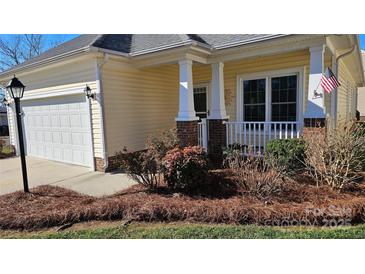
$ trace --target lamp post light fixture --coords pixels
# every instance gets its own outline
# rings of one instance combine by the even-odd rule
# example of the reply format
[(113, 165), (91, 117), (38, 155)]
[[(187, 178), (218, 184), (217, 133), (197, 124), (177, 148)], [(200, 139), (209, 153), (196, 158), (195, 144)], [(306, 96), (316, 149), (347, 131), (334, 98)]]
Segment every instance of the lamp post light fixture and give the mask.
[(84, 89), (84, 92), (87, 98), (90, 99), (95, 99), (96, 97), (95, 93), (93, 93), (91, 88), (87, 85), (86, 86)]
[(20, 154), (22, 170), (23, 180), (24, 192), (28, 193), (29, 191), (27, 174), (25, 154), (24, 147), (23, 133), (21, 117), (20, 103), (20, 99), (22, 98), (24, 93), (25, 87), (14, 75), (14, 76), (6, 87), (6, 89), (10, 97), (14, 100), (16, 113), (19, 142)]

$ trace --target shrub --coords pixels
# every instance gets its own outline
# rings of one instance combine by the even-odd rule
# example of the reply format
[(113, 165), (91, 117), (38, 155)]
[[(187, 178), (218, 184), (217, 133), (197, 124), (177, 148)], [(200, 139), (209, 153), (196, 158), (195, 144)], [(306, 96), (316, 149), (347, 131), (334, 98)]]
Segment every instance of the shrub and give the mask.
[(116, 154), (117, 160), (121, 163), (121, 167), (127, 174), (130, 177), (138, 183), (149, 189), (154, 189), (161, 185), (163, 181), (163, 171), (162, 160), (167, 151), (177, 146), (179, 142), (175, 129), (160, 131), (156, 134), (148, 137), (146, 144), (146, 151), (128, 152), (126, 148)]
[(125, 147), (122, 152), (118, 152), (116, 155), (117, 159), (120, 163), (121, 168), (127, 173), (127, 175), (138, 183), (149, 189), (154, 189), (158, 187), (163, 181), (163, 177), (161, 161), (159, 159), (154, 150), (139, 151), (133, 152), (128, 152)]
[(339, 124), (336, 129), (329, 130), (326, 136), (320, 134), (316, 135), (309, 135), (305, 137), (306, 144), (305, 155), (305, 164), (310, 175), (316, 180), (317, 185), (325, 183), (335, 189), (341, 189), (356, 181), (360, 177), (358, 172), (361, 171), (364, 158), (365, 148), (365, 136), (360, 134), (361, 128), (352, 122), (347, 124)]
[(280, 173), (275, 170), (271, 168), (259, 157), (247, 157), (246, 159), (242, 159), (240, 163), (237, 166), (236, 163), (232, 167), (233, 174), (239, 187), (250, 194), (260, 199), (265, 200), (277, 195), (281, 194), (285, 186), (285, 182), (284, 182)]
[(265, 155), (265, 160), (268, 165), (273, 168), (282, 173), (290, 175), (295, 173), (300, 170), (304, 168), (305, 141), (302, 139), (275, 139), (270, 141), (267, 145)]
[(148, 150), (153, 150), (159, 158), (161, 161), (168, 151), (174, 148), (179, 146), (179, 140), (177, 136), (176, 128), (172, 129), (164, 130), (157, 132), (157, 134), (150, 135), (147, 139), (146, 146)]
[(243, 158), (243, 154), (242, 153), (243, 149), (241, 145), (239, 144), (233, 144), (223, 149), (223, 166), (226, 167), (230, 168), (230, 169), (238, 167), (242, 162)]
[(196, 146), (180, 148), (175, 148), (167, 152), (165, 157), (163, 159), (163, 164), (165, 171), (165, 179), (168, 187), (175, 191), (187, 193), (197, 193), (201, 187), (205, 184), (207, 180), (208, 168), (207, 156), (205, 151), (202, 147)]

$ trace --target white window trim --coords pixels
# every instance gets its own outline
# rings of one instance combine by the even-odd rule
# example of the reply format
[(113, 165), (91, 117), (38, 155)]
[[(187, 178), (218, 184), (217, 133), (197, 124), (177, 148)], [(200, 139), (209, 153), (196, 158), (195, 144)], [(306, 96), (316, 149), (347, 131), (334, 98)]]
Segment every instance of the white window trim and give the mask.
[(245, 74), (237, 76), (236, 103), (236, 120), (243, 123), (243, 81), (248, 80), (262, 79), (266, 79), (266, 83), (265, 90), (266, 88), (265, 99), (265, 121), (270, 123), (271, 119), (271, 82), (268, 78), (284, 76), (297, 75), (298, 77), (297, 103), (297, 122), (301, 124), (303, 120), (303, 104), (305, 95), (304, 88), (304, 67), (297, 67), (295, 68), (286, 69), (278, 70), (266, 71), (257, 73)]
[[(207, 117), (208, 117), (210, 109), (210, 100), (209, 102), (210, 96), (210, 83), (208, 82), (203, 82), (201, 83), (193, 84), (193, 91), (196, 88), (201, 88), (205, 87), (206, 89), (206, 99), (207, 113)], [(196, 111), (195, 108), (194, 110)]]

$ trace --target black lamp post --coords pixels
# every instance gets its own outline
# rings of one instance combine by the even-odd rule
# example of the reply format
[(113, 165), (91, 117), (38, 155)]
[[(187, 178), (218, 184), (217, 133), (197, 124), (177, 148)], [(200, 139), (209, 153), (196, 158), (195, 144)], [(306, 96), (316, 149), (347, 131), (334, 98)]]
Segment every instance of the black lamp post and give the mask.
[(15, 76), (13, 78), (9, 83), (7, 87), (6, 85), (6, 89), (12, 99), (14, 99), (15, 105), (16, 114), (18, 131), (19, 139), (20, 154), (21, 160), (22, 170), (23, 180), (24, 192), (29, 192), (27, 173), (24, 146), (23, 134), (21, 116), (20, 104), (20, 100), (23, 96), (25, 87)]

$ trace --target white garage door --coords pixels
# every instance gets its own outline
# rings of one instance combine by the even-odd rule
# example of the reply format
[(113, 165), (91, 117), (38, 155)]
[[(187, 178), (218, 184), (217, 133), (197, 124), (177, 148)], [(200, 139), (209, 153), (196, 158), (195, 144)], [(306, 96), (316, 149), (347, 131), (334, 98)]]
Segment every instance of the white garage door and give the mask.
[(91, 144), (90, 121), (88, 107), (85, 96), (68, 96), (49, 99), (42, 99), (22, 102), (22, 108), (24, 115), (24, 123), (27, 155), (35, 156), (58, 161), (91, 167), (92, 160), (91, 153)]

